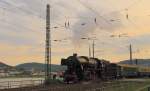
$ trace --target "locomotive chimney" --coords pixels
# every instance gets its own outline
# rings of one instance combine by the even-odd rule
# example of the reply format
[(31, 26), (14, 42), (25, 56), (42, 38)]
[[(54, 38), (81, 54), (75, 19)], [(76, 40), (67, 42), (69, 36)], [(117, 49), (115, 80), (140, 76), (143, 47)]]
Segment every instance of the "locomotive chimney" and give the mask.
[(77, 57), (77, 53), (73, 53), (73, 56), (76, 57)]

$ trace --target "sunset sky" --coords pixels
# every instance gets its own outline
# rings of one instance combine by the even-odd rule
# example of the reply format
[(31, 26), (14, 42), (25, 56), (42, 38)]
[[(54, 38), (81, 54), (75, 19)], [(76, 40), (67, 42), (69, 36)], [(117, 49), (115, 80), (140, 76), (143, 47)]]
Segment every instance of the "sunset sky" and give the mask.
[[(45, 51), (45, 28), (46, 4), (51, 4), (51, 22), (52, 40), (64, 40), (62, 41), (52, 41), (52, 64), (60, 64), (60, 59), (71, 55), (74, 53), (78, 53), (78, 55), (83, 55), (88, 56), (88, 47), (90, 43), (91, 45), (93, 41), (81, 40), (82, 37), (96, 37), (95, 44), (95, 53), (96, 57), (109, 60), (112, 62), (120, 62), (118, 61), (129, 59), (129, 45), (132, 44), (133, 48), (133, 58), (141, 58), (146, 59), (150, 58), (150, 0), (0, 0), (0, 58), (0, 62), (12, 65), (16, 65), (21, 63), (34, 62), (44, 63)], [(65, 22), (69, 22), (69, 27), (65, 28)], [(120, 35), (124, 35), (124, 37), (117, 37)], [(111, 35), (115, 35), (116, 37), (111, 37)], [(57, 26), (59, 28), (53, 28)]]

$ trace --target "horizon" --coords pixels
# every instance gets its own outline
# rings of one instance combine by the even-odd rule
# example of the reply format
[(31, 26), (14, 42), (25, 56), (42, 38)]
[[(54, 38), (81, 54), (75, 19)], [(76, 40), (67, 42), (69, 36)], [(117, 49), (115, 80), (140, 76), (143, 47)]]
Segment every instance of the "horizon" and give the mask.
[[(103, 1), (101, 0), (96, 0), (94, 1), (88, 0), (89, 1), (83, 0), (33, 0), (0, 0), (0, 28), (1, 26), (0, 35), (0, 61), (10, 65), (15, 65), (19, 64), (32, 62), (45, 63), (45, 36), (46, 28), (45, 30), (46, 22), (45, 18), (46, 14), (46, 5), (49, 4), (51, 5), (51, 14), (52, 48), (52, 64), (60, 64), (61, 58), (67, 57), (72, 55), (72, 53), (78, 53), (78, 55), (88, 56), (89, 44), (91, 47), (93, 41), (87, 40), (81, 40), (81, 38), (90, 37), (96, 37), (95, 44), (95, 57), (108, 60), (112, 62), (118, 62), (122, 60), (128, 60), (130, 56), (129, 51), (129, 45), (132, 44), (133, 54), (133, 59), (150, 59), (150, 25), (150, 7), (149, 5), (150, 1), (146, 0), (118, 0), (120, 1), (108, 0)], [(69, 22), (68, 26), (65, 25)]]
[[(45, 63), (33, 61), (22, 63), (16, 64), (14, 65), (5, 63), (5, 62), (0, 61), (0, 63), (5, 64), (11, 66), (16, 66), (21, 64), (32, 63), (36, 63), (45, 64)], [(118, 63), (124, 61), (130, 61), (130, 59), (124, 59), (126, 60), (122, 60), (117, 62), (111, 62), (110, 60), (106, 60), (112, 63)], [(145, 58), (147, 59), (137, 59), (139, 60), (150, 60), (150, 58)], [(54, 65), (62, 65), (60, 64), (51, 64)], [(136, 59), (133, 59), (133, 61), (136, 60)], [(102, 59), (105, 60), (107, 59)]]
[[(33, 63), (46, 64), (44, 63), (36, 62), (32, 62), (22, 63), (14, 65), (8, 64), (0, 61), (0, 63), (5, 64), (11, 66), (17, 66), (22, 64)], [(59, 64), (51, 64), (54, 65), (61, 65)]]

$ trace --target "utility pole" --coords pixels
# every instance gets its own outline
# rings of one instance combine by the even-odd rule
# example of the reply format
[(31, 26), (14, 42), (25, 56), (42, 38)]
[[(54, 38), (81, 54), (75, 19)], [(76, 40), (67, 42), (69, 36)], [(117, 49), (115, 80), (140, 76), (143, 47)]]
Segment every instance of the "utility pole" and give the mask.
[(131, 64), (133, 64), (132, 55), (132, 47), (131, 43), (129, 48), (130, 52), (130, 60)]
[(92, 47), (92, 53), (93, 59), (95, 56), (95, 45), (94, 40), (96, 39), (88, 38), (90, 37), (86, 38), (82, 37), (84, 38), (80, 38), (82, 39), (86, 40), (85, 39), (89, 41), (89, 40), (93, 40), (93, 42), (92, 46), (91, 46), (90, 46), (90, 42), (89, 45), (89, 59), (91, 56), (91, 48)]
[(46, 71), (45, 69), (45, 73), (46, 77), (45, 79), (47, 80), (50, 76), (51, 79), (51, 36), (50, 23), (50, 6), (51, 5), (47, 4), (46, 15), (46, 42), (45, 55)]
[(89, 43), (89, 59), (91, 56), (91, 47)]
[(95, 44), (93, 39), (93, 59), (95, 56)]

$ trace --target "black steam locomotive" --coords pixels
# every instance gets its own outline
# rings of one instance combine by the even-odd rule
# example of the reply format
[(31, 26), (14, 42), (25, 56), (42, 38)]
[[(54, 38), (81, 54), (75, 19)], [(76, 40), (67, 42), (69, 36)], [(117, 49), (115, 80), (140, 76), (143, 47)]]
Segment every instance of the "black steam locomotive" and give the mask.
[(64, 59), (61, 60), (61, 65), (63, 65), (67, 66), (67, 69), (64, 74), (64, 81), (68, 83), (70, 82), (74, 83), (82, 81), (97, 80), (109, 80), (118, 79), (124, 77), (137, 77), (150, 76), (150, 68), (135, 66), (137, 65), (121, 65), (113, 63), (108, 62), (110, 61), (101, 60), (97, 58), (91, 58), (84, 56), (77, 56), (77, 54), (73, 54), (73, 56), (69, 56), (68, 58)]
[(109, 61), (101, 60), (100, 60), (96, 58), (89, 58), (85, 56), (79, 56), (78, 58), (77, 54), (72, 55), (74, 56), (70, 56), (66, 59), (62, 59), (61, 61), (61, 65), (63, 65), (67, 66), (67, 69), (64, 74), (64, 78), (65, 82), (76, 82), (84, 80), (94, 80), (99, 79), (103, 80), (110, 79), (115, 79), (120, 78), (121, 74), (120, 69), (121, 71), (121, 67), (116, 65), (117, 64), (110, 63)]

